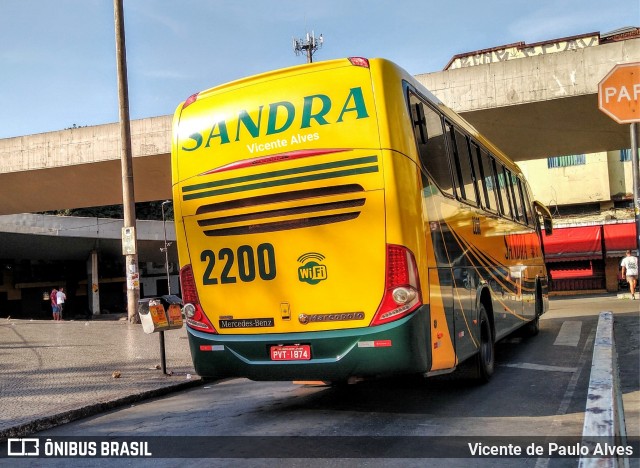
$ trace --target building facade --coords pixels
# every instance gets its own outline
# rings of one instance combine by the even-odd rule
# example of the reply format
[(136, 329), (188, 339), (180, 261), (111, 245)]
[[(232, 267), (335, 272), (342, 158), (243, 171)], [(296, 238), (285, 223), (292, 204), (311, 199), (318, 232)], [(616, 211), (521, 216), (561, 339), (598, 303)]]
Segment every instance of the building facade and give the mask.
[[(122, 246), (122, 233), (123, 221), (119, 219), (60, 216), (38, 214), (0, 215), (0, 318), (45, 319), (52, 317), (49, 294), (53, 288), (64, 287), (67, 295), (65, 319), (93, 317), (109, 313), (127, 313), (127, 282)], [(179, 292), (178, 266), (173, 222), (137, 220), (137, 246), (139, 257), (139, 287), (141, 298)]]
[(555, 233), (553, 237), (545, 239), (548, 265), (556, 292), (565, 291), (603, 290), (614, 292), (625, 286), (619, 279), (619, 264), (627, 249), (636, 249), (635, 224), (633, 209), (633, 174), (629, 148), (620, 151), (575, 155), (558, 156), (519, 163), (530, 184), (534, 197), (548, 206), (554, 217)]

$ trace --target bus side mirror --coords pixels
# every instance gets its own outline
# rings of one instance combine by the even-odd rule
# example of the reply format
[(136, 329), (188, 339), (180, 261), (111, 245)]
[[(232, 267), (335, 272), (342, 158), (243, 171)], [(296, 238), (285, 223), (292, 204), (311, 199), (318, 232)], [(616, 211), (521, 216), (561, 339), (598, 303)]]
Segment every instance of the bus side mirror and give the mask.
[(542, 218), (544, 230), (546, 235), (551, 235), (553, 231), (553, 226), (551, 213), (545, 205), (538, 201), (534, 201), (533, 203), (536, 213)]

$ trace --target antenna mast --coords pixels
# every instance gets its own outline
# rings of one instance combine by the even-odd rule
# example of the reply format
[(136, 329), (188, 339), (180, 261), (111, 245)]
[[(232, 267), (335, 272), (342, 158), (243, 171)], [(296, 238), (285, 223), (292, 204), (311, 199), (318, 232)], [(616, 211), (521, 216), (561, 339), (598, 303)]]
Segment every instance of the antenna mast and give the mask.
[(322, 33), (317, 39), (314, 33), (312, 30), (311, 34), (306, 33), (306, 39), (297, 39), (293, 38), (293, 48), (296, 55), (297, 56), (304, 51), (307, 57), (307, 63), (313, 63), (313, 55), (318, 49), (322, 47), (323, 43), (323, 37)]

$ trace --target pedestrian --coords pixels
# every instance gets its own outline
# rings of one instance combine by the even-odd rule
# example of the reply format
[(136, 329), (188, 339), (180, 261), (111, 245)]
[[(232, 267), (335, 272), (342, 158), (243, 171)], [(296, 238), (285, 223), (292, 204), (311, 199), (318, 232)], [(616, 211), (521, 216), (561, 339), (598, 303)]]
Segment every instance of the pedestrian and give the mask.
[(60, 286), (60, 288), (57, 292), (56, 298), (57, 300), (58, 312), (59, 316), (59, 320), (63, 320), (63, 313), (64, 305), (66, 300), (66, 296), (64, 292), (64, 288)]
[(624, 280), (625, 276), (629, 285), (632, 300), (636, 299), (635, 298), (635, 290), (638, 279), (638, 258), (632, 255), (631, 251), (627, 249), (626, 253), (626, 257), (624, 257), (621, 263), (622, 269), (621, 275)]
[(53, 289), (50, 294), (50, 298), (52, 310), (53, 318), (54, 322), (59, 320), (59, 314), (57, 302), (57, 298), (58, 290), (54, 288)]

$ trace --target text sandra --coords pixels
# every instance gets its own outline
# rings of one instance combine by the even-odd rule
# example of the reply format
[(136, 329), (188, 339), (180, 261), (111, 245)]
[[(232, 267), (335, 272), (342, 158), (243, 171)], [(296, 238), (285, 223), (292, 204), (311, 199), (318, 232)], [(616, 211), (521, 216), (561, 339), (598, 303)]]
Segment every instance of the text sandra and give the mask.
[(343, 122), (348, 119), (358, 120), (369, 117), (361, 87), (356, 87), (348, 90), (347, 94), (338, 98), (337, 106), (329, 95), (317, 94), (303, 97), (301, 102), (281, 101), (259, 106), (251, 111), (244, 109), (239, 111), (236, 117), (215, 121), (203, 132), (190, 134), (181, 146), (182, 151), (194, 151), (202, 147), (208, 148), (215, 144), (220, 145), (229, 144), (232, 140), (238, 142), (243, 137), (247, 136), (254, 139), (284, 132), (292, 128), (305, 129), (315, 126), (320, 126)]

